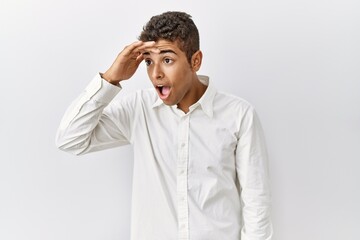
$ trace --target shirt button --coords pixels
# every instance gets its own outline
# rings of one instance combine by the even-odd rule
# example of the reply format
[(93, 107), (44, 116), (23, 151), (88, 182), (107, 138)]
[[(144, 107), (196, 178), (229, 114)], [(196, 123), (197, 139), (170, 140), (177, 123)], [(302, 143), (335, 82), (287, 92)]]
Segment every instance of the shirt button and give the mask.
[(187, 144), (183, 143), (182, 142), (181, 147), (185, 147), (185, 145)]

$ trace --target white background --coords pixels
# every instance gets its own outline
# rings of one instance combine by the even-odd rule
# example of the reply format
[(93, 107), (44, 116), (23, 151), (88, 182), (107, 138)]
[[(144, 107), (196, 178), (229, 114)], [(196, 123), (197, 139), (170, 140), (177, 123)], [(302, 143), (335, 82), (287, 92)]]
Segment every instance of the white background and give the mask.
[[(208, 74), (218, 89), (233, 93), (246, 99), (254, 105), (259, 114), (265, 131), (270, 157), (273, 200), (273, 217), (276, 240), (360, 240), (360, 176), (360, 72), (360, 2), (356, 0), (329, 0), (189, 1), (156, 0), (150, 1), (80, 0), (0, 0), (0, 70), (1, 74), (0, 117), (0, 239), (7, 240), (124, 240), (129, 239), (132, 165), (132, 147), (123, 147), (78, 157), (57, 150), (54, 143), (56, 129), (67, 106), (78, 95), (97, 72), (106, 70), (123, 47), (136, 40), (143, 26), (151, 16), (169, 10), (181, 10), (190, 13), (199, 28), (204, 59), (200, 74)], [(150, 87), (143, 64), (132, 80), (124, 83), (124, 94), (139, 88)]]

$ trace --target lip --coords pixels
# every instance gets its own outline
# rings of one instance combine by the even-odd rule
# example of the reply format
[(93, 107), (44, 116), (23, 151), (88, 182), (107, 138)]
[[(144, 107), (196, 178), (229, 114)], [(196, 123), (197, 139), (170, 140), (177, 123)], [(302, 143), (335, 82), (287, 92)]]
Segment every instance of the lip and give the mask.
[[(172, 89), (170, 86), (164, 85), (156, 85), (154, 86), (157, 92), (159, 97), (161, 98), (159, 99), (166, 100), (168, 98), (171, 93)], [(163, 94), (161, 89), (164, 87), (168, 87), (169, 88), (169, 92), (167, 94)]]

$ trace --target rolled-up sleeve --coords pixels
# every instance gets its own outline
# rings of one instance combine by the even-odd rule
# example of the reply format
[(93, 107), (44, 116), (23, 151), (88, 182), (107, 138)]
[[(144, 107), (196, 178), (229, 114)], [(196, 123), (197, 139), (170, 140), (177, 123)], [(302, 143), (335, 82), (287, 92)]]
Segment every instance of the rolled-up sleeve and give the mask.
[(241, 121), (236, 152), (236, 169), (241, 190), (241, 194), (243, 218), (243, 227), (241, 233), (241, 240), (272, 240), (273, 230), (270, 213), (271, 203), (271, 198), (269, 181), (268, 160), (266, 146), (263, 131), (258, 117), (253, 107), (249, 107)]

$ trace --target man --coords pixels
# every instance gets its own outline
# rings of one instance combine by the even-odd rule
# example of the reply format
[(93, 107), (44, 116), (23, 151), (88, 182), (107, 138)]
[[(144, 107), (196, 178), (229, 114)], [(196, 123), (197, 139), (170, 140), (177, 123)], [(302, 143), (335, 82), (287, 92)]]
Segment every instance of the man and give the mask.
[[(82, 154), (132, 143), (134, 150), (134, 165), (132, 207), (131, 240), (171, 240), (175, 239), (206, 240), (268, 240), (272, 238), (272, 227), (270, 219), (270, 198), (266, 152), (261, 127), (253, 107), (247, 102), (237, 97), (217, 91), (211, 84), (208, 77), (196, 75), (202, 63), (202, 53), (199, 47), (199, 36), (197, 28), (189, 15), (182, 12), (166, 12), (151, 18), (142, 31), (138, 41), (127, 46), (118, 56), (110, 68), (104, 73), (98, 74), (79, 97), (68, 109), (60, 125), (57, 136), (57, 144), (60, 149), (77, 154)], [(121, 82), (131, 78), (143, 60), (146, 64), (148, 76), (155, 88), (140, 90), (117, 101), (111, 101), (121, 89)]]

